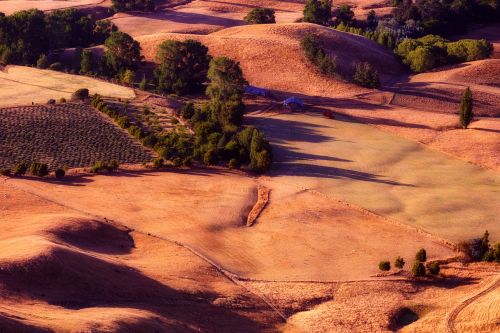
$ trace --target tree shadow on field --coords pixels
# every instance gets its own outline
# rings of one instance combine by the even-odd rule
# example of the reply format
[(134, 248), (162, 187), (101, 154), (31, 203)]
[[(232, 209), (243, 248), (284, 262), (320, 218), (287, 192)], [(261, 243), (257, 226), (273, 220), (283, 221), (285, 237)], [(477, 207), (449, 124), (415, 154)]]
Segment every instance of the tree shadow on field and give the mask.
[(445, 278), (437, 278), (429, 280), (415, 280), (415, 285), (425, 287), (431, 286), (446, 289), (452, 289), (463, 286), (472, 285), (476, 285), (480, 283), (481, 279), (473, 277), (464, 277), (456, 275), (449, 275), (447, 274)]
[(198, 13), (194, 13), (182, 12), (174, 10), (166, 10), (159, 13), (134, 12), (133, 16), (139, 17), (146, 18), (150, 20), (165, 21), (175, 22), (184, 24), (189, 25), (197, 25), (202, 24), (220, 26), (235, 26), (244, 25), (245, 21), (223, 17), (202, 14)]
[(65, 186), (84, 186), (95, 181), (97, 177), (125, 178), (150, 177), (156, 177), (165, 173), (186, 174), (196, 176), (207, 177), (215, 175), (222, 175), (228, 173), (226, 169), (207, 167), (176, 168), (170, 167), (172, 168), (166, 168), (155, 170), (120, 170), (113, 172), (93, 173), (68, 175), (61, 179), (53, 178), (48, 178), (30, 176), (14, 177), (14, 179), (23, 179), (32, 181)]

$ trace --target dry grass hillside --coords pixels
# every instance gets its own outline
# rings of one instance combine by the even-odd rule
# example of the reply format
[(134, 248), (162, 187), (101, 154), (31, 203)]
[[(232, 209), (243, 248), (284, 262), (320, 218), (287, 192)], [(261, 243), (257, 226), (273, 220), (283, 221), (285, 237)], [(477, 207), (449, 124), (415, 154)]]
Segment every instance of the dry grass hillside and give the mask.
[(307, 95), (318, 95), (327, 97), (350, 96), (359, 93), (367, 92), (368, 90), (343, 81), (338, 79), (330, 79), (320, 75), (314, 67), (308, 63), (300, 47), (300, 38), (308, 33), (318, 33), (324, 41), (330, 54), (337, 57), (337, 62), (342, 72), (351, 72), (353, 62), (360, 61), (369, 61), (377, 68), (382, 75), (382, 79), (392, 77), (401, 73), (401, 67), (388, 50), (362, 37), (310, 24), (277, 24), (275, 25), (259, 25), (236, 27), (225, 29), (209, 35), (165, 34), (160, 34), (138, 37), (147, 60), (154, 61), (158, 45), (165, 40), (170, 39), (184, 40), (189, 38), (198, 40), (207, 46), (212, 56), (228, 56), (240, 62), (246, 79), (253, 85), (268, 88), (278, 92), (295, 93)]
[(26, 10), (34, 8), (44, 11), (48, 11), (58, 9), (62, 9), (76, 7), (92, 7), (97, 5), (101, 5), (106, 2), (111, 2), (108, 0), (65, 0), (63, 1), (57, 0), (9, 0), (7, 1), (0, 1), (0, 11), (7, 15), (9, 15), (15, 12), (22, 10)]
[(476, 116), (491, 116), (496, 117), (500, 116), (500, 59), (486, 59), (443, 68), (439, 68), (431, 72), (410, 76), (407, 82), (397, 84), (395, 88), (395, 96), (391, 103), (398, 105), (411, 107), (434, 112), (439, 109), (439, 112), (456, 113), (458, 109), (458, 104), (461, 96), (466, 87), (470, 87), (473, 92), (475, 103), (474, 111)]

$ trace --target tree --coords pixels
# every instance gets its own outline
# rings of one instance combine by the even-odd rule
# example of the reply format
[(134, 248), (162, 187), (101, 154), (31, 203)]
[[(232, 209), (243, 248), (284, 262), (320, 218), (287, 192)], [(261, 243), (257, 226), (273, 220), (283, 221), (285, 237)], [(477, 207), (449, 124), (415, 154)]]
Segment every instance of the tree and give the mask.
[(34, 176), (44, 177), (45, 176), (49, 173), (47, 164), (35, 162), (32, 162), (30, 165), (29, 169), (29, 173)]
[(157, 83), (157, 89), (162, 92), (174, 93), (179, 95), (198, 91), (206, 80), (210, 59), (207, 47), (197, 41), (189, 40), (182, 42), (171, 40), (167, 40), (158, 46), (157, 57), (159, 64), (154, 73)]
[(105, 48), (105, 56), (106, 64), (110, 70), (114, 72), (113, 74), (130, 69), (135, 69), (141, 61), (142, 57), (140, 53), (141, 49), (139, 43), (133, 39), (130, 35), (122, 32), (112, 32), (110, 36), (106, 40), (104, 44)]
[(258, 129), (254, 129), (251, 142), (250, 149), (250, 170), (257, 172), (262, 173), (266, 171), (270, 168), (272, 161), (272, 157), (271, 148), (269, 142), (265, 138), (264, 134), (260, 131)]
[(353, 78), (354, 82), (359, 85), (368, 88), (378, 88), (380, 85), (380, 81), (378, 73), (376, 69), (368, 62), (358, 63), (355, 66), (355, 72)]
[(395, 261), (394, 266), (399, 269), (403, 269), (403, 268), (405, 264), (405, 263), (404, 259), (398, 256)]
[(344, 4), (339, 8), (339, 12), (337, 18), (339, 21), (345, 24), (350, 24), (352, 21), (354, 17), (354, 13), (349, 5), (345, 4)]
[(154, 10), (155, 4), (154, 5), (154, 0), (112, 0), (112, 6), (116, 11), (121, 12), (137, 10), (146, 10), (150, 11)]
[(428, 268), (429, 272), (433, 275), (438, 275), (440, 271), (440, 266), (438, 262), (431, 262), (428, 266)]
[(269, 24), (276, 23), (275, 16), (275, 11), (274, 9), (266, 8), (253, 8), (244, 18), (244, 20), (249, 24)]
[(37, 68), (42, 69), (46, 69), (48, 66), (48, 60), (46, 55), (45, 54), (41, 54), (37, 61), (37, 65), (36, 63)]
[(248, 84), (244, 77), (239, 63), (226, 57), (219, 57), (211, 60), (209, 65), (208, 76), (210, 82), (206, 92), (209, 97), (214, 100), (227, 100), (234, 99), (234, 96), (242, 97), (245, 87)]
[(389, 271), (390, 269), (390, 262), (388, 261), (381, 261), (378, 266), (380, 270), (385, 271)]
[(82, 53), (80, 65), (80, 73), (85, 74), (92, 72), (93, 67), (94, 63), (93, 54), (91, 50), (83, 50)]
[(426, 276), (425, 275), (425, 267), (421, 261), (417, 260), (414, 264), (412, 268), (412, 272), (413, 276), (418, 277)]
[(459, 115), (460, 125), (465, 129), (466, 129), (472, 120), (474, 115), (473, 114), (473, 100), (472, 93), (470, 87), (467, 87), (462, 96), (459, 109)]
[(129, 69), (128, 69), (124, 71), (122, 76), (121, 79), (122, 83), (129, 85), (133, 85), (135, 81), (135, 72)]
[(327, 25), (330, 20), (332, 16), (332, 0), (308, 0), (305, 6), (303, 13), (304, 19), (303, 17), (304, 22), (313, 23), (323, 25)]
[(144, 74), (139, 84), (139, 89), (144, 90), (146, 90), (147, 86), (147, 82), (146, 75)]
[(78, 100), (82, 101), (88, 98), (89, 98), (89, 90), (85, 88), (83, 88), (75, 91), (71, 96), (71, 100)]
[(423, 262), (425, 262), (427, 259), (426, 250), (422, 248), (416, 253), (415, 259), (418, 261)]
[(376, 13), (374, 10), (370, 10), (368, 13), (366, 22), (367, 26), (367, 28), (371, 30), (375, 30), (378, 24), (378, 21), (376, 17)]
[(93, 39), (96, 44), (103, 44), (107, 38), (111, 35), (112, 32), (116, 32), (118, 29), (111, 21), (107, 20), (101, 20), (97, 21), (94, 27), (93, 34)]
[(323, 48), (323, 43), (317, 35), (311, 34), (306, 34), (301, 40), (301, 47), (304, 52), (307, 59), (313, 64), (318, 67), (321, 73), (329, 76), (333, 76), (336, 72), (336, 60), (328, 55), (326, 53)]

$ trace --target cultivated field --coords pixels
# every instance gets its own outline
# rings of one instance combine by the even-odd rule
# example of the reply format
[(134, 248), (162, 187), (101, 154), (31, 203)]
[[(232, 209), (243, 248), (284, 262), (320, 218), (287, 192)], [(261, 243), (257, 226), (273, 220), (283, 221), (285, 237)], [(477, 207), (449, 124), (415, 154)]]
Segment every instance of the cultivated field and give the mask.
[(11, 167), (22, 161), (35, 161), (47, 163), (51, 168), (67, 166), (72, 167), (88, 167), (97, 161), (108, 161), (115, 159), (122, 163), (137, 163), (151, 161), (152, 153), (146, 150), (110, 121), (106, 119), (91, 107), (81, 104), (59, 104), (51, 106), (31, 106), (6, 108), (0, 109), (0, 167)]
[(0, 72), (0, 107), (26, 105), (34, 103), (40, 103), (45, 104), (49, 99), (53, 99), (57, 100), (64, 97), (68, 100), (73, 92), (78, 89), (85, 88), (89, 89), (91, 94), (98, 93), (105, 96), (128, 99), (136, 96), (132, 89), (102, 81), (88, 77), (47, 70), (42, 70), (30, 67), (16, 66), (9, 66)]
[(89, 6), (100, 5), (109, 1), (105, 0), (8, 0), (4, 1), (0, 1), (0, 12), (9, 15), (15, 12), (23, 10), (28, 10), (34, 8), (44, 11), (48, 11), (52, 10), (69, 8), (74, 7), (85, 7)]

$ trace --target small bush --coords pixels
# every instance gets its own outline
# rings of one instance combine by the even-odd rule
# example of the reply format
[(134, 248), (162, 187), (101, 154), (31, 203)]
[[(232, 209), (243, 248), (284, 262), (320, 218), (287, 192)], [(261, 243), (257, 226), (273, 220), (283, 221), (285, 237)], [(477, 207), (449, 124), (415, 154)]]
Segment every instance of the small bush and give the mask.
[(14, 175), (22, 175), (26, 174), (26, 173), (28, 169), (28, 164), (25, 162), (21, 162), (17, 164), (16, 165), (13, 170)]
[(3, 168), (5, 169), (0, 169), (0, 175), (5, 176), (10, 176), (11, 174), (11, 169), (7, 168)]
[(106, 171), (107, 169), (107, 163), (106, 163), (102, 161), (99, 161), (95, 162), (91, 169), (92, 174), (93, 173), (97, 173), (102, 171)]
[(203, 157), (203, 161), (205, 165), (213, 165), (217, 163), (218, 162), (217, 153), (215, 149), (211, 148), (209, 148), (206, 152)]
[(232, 158), (231, 160), (230, 158), (228, 165), (229, 169), (238, 169), (240, 168), (240, 164), (239, 162), (236, 158)]
[(359, 63), (355, 65), (355, 72), (353, 77), (353, 81), (357, 84), (363, 87), (370, 88), (377, 88), (380, 86), (380, 82), (379, 75), (377, 71), (370, 63), (365, 62), (363, 63)]
[(417, 261), (424, 262), (427, 260), (426, 251), (426, 250), (422, 248), (416, 254), (415, 258)]
[(176, 167), (180, 167), (182, 164), (182, 159), (179, 157), (175, 157), (172, 161), (173, 166)]
[(63, 97), (59, 99), (59, 103), (66, 103), (66, 99)]
[(115, 159), (114, 159), (109, 162), (107, 167), (108, 171), (112, 172), (117, 170), (119, 167), (119, 162)]
[(82, 101), (88, 98), (89, 98), (89, 90), (85, 88), (81, 89), (79, 89), (74, 92), (71, 96), (71, 100), (78, 100)]
[(388, 261), (381, 261), (378, 266), (381, 271), (389, 271), (390, 269), (390, 262)]
[(131, 125), (130, 120), (128, 116), (120, 116), (116, 121), (117, 124), (122, 128), (126, 129), (130, 127)]
[(58, 71), (62, 71), (64, 67), (62, 63), (58, 62), (54, 62), (56, 63), (52, 63), (49, 67), (50, 70)]
[(431, 262), (428, 266), (428, 268), (429, 272), (433, 275), (438, 275), (440, 271), (440, 266), (438, 262)]
[(412, 275), (416, 277), (420, 277), (425, 276), (425, 267), (422, 262), (417, 260), (414, 264), (412, 268)]
[(187, 167), (191, 166), (193, 162), (191, 157), (187, 157), (183, 159), (182, 164), (183, 166)]
[(405, 263), (404, 259), (398, 256), (395, 261), (394, 266), (399, 269), (403, 269), (403, 268), (405, 264)]
[(274, 9), (266, 8), (253, 8), (244, 18), (244, 20), (249, 24), (269, 24), (276, 23), (275, 17), (275, 13)]
[(53, 99), (49, 99), (47, 102), (48, 105), (55, 105), (56, 103), (57, 102)]
[(40, 69), (46, 69), (48, 66), (48, 60), (46, 55), (45, 54), (41, 54), (37, 61), (36, 67)]
[(313, 34), (306, 34), (301, 40), (301, 47), (307, 59), (319, 69), (321, 73), (326, 75), (333, 76), (336, 72), (336, 59), (331, 57), (327, 55), (323, 48), (323, 44), (319, 37)]
[(60, 168), (59, 168), (55, 170), (55, 177), (59, 179), (64, 177), (66, 173), (64, 169)]
[(153, 168), (158, 169), (162, 168), (164, 165), (164, 159), (162, 158), (155, 158), (152, 162), (152, 164)]
[(47, 164), (43, 163), (36, 162), (32, 162), (29, 167), (29, 173), (34, 176), (43, 177), (47, 175), (48, 175), (49, 172)]

